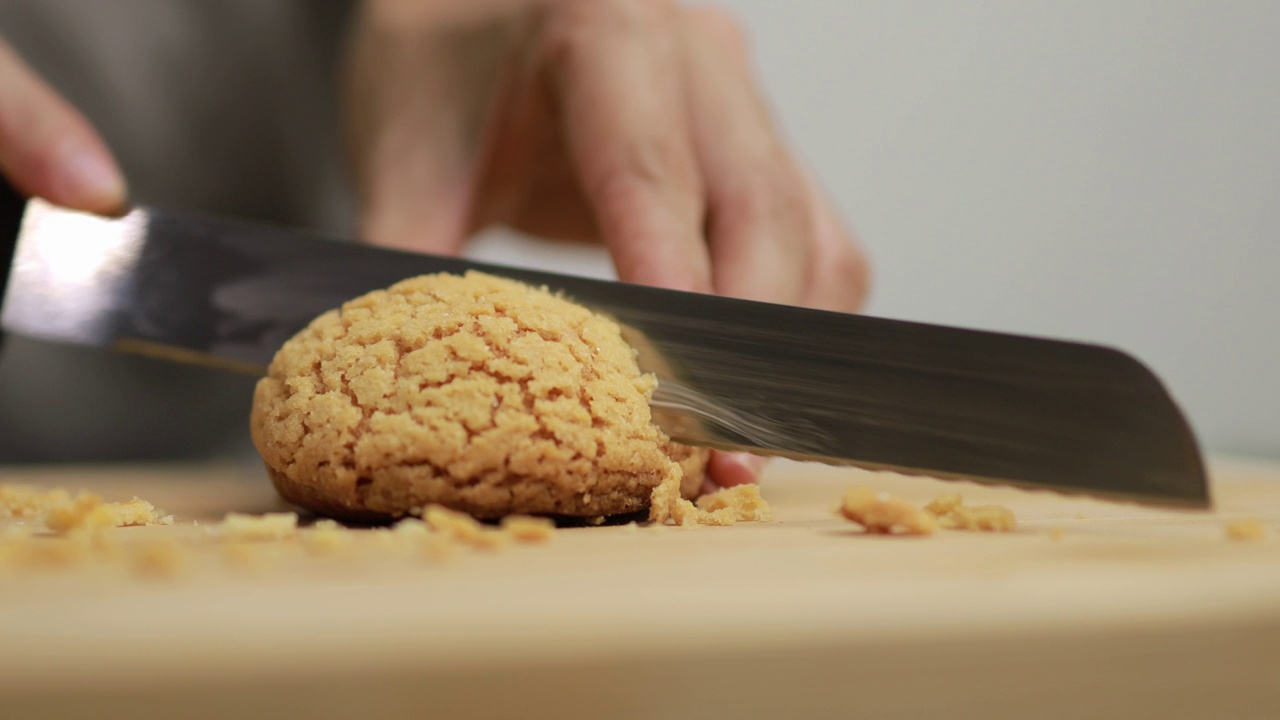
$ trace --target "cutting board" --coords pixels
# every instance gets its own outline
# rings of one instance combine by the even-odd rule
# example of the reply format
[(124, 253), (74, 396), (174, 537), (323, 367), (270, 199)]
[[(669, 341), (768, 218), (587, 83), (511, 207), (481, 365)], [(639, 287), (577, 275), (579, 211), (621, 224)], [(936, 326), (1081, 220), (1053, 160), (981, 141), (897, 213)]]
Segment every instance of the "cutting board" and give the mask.
[[(1217, 508), (1211, 512), (1159, 510), (1055, 495), (784, 462), (773, 463), (764, 484), (779, 521), (715, 528), (653, 530), (614, 526), (562, 529), (549, 544), (460, 553), (444, 561), (417, 556), (314, 559), (286, 546), (268, 562), (245, 568), (200, 555), (176, 577), (149, 579), (89, 564), (48, 571), (0, 571), (0, 716), (7, 718), (75, 716), (184, 717), (502, 717), (621, 718), (886, 717), (1085, 718), (1280, 717), (1280, 468), (1221, 460), (1211, 468)], [(176, 515), (175, 526), (128, 529), (119, 532), (188, 538), (229, 510), (261, 512), (280, 508), (261, 470), (252, 464), (91, 468), (0, 469), (0, 481), (93, 490), (109, 499), (146, 498)], [(867, 536), (831, 512), (845, 488), (861, 483), (919, 503), (958, 488), (970, 502), (1000, 502), (1017, 512), (1021, 527), (1009, 535), (951, 532), (929, 537)], [(1262, 520), (1268, 536), (1253, 543), (1228, 540), (1223, 524), (1246, 517)]]

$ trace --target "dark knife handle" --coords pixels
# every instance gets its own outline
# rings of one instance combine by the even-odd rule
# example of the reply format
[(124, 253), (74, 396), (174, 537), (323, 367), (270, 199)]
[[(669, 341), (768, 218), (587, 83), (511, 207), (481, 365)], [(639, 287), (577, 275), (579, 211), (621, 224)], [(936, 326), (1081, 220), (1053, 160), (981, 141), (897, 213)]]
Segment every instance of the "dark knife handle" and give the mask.
[[(10, 272), (11, 263), (15, 250), (19, 228), (26, 205), (26, 199), (19, 194), (1, 174), (0, 177), (0, 308), (2, 308)], [(3, 345), (4, 330), (0, 327), (0, 346)]]

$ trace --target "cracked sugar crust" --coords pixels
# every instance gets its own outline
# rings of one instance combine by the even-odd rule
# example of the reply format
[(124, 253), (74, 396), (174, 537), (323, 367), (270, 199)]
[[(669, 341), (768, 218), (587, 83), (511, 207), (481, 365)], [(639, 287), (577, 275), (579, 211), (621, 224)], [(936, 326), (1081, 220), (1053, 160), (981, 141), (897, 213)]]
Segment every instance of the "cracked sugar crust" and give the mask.
[(318, 318), (281, 348), (255, 392), (250, 431), (279, 492), (289, 501), (322, 514), (355, 521), (385, 521), (435, 503), (487, 519), (516, 513), (595, 516), (634, 512), (648, 508), (651, 491), (669, 474), (680, 473), (682, 495), (694, 497), (701, 483), (707, 452), (674, 444), (652, 423), (648, 401), (657, 381), (641, 371), (616, 322), (546, 291), (473, 271), (464, 277), (446, 274), (417, 277), (351, 301)]

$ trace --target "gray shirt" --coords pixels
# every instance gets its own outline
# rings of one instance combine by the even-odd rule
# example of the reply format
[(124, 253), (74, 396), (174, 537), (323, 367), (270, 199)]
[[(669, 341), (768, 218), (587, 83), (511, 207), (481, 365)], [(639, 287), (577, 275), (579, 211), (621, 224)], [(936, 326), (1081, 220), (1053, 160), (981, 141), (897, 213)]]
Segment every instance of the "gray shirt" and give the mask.
[[(351, 236), (354, 223), (353, 202), (341, 161), (335, 79), (350, 3), (329, 0), (0, 0), (0, 35), (53, 86), (86, 114), (118, 157), (135, 200), (299, 225), (337, 236)], [(215, 371), (10, 337), (0, 353), (0, 461), (137, 459), (200, 456), (247, 447), (247, 419), (253, 380)]]

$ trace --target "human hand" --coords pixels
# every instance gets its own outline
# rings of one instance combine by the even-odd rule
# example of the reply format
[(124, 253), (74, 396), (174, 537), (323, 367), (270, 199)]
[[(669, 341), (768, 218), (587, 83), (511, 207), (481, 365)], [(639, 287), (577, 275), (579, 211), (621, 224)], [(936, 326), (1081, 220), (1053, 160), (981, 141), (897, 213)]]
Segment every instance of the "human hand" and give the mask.
[[(790, 152), (774, 124), (752, 74), (742, 33), (732, 18), (720, 11), (684, 8), (668, 0), (557, 0), (530, 5), (485, 23), (394, 22), (366, 10), (356, 33), (346, 84), (349, 136), (361, 199), (363, 237), (378, 244), (453, 255), (475, 231), (502, 223), (533, 235), (604, 242), (623, 281), (850, 312), (860, 309), (869, 282), (866, 261), (833, 207)], [(722, 487), (755, 480), (763, 461), (739, 454), (715, 453), (708, 470)]]
[(86, 211), (106, 213), (118, 210), (125, 203), (126, 189), (124, 178), (107, 147), (86, 119), (38, 77), (4, 42), (0, 40), (0, 172), (23, 196), (40, 197), (58, 205)]

